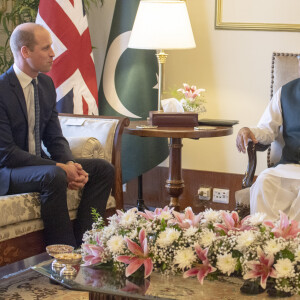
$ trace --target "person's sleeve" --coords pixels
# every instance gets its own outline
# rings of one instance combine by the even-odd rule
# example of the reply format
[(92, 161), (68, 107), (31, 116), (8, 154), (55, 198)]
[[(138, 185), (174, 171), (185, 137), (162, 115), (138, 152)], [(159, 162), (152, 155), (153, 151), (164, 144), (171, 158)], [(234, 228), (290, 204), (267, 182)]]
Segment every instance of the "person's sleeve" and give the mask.
[(283, 122), (282, 117), (281, 100), (280, 102), (281, 96), (281, 87), (273, 97), (265, 110), (258, 123), (257, 127), (249, 129), (254, 133), (257, 140), (262, 144), (267, 145), (273, 142), (277, 137), (281, 126)]
[(10, 168), (14, 168), (24, 166), (47, 165), (51, 165), (56, 163), (52, 161), (35, 155), (33, 155), (17, 146), (14, 140), (13, 136), (10, 122), (6, 112), (6, 108), (3, 104), (1, 97), (0, 98), (0, 165)]

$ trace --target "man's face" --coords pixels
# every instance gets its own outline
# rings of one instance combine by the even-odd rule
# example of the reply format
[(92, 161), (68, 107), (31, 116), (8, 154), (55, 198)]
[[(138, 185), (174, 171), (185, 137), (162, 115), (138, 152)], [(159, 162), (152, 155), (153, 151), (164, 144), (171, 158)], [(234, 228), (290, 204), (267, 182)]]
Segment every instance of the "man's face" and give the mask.
[(55, 55), (51, 45), (52, 45), (52, 41), (51, 37), (49, 33), (46, 29), (40, 28), (36, 30), (35, 31), (35, 37), (36, 43), (32, 51), (28, 48), (28, 53), (27, 62), (32, 72), (36, 73), (40, 72), (44, 72), (45, 73), (50, 71), (52, 67), (53, 61), (53, 59)]

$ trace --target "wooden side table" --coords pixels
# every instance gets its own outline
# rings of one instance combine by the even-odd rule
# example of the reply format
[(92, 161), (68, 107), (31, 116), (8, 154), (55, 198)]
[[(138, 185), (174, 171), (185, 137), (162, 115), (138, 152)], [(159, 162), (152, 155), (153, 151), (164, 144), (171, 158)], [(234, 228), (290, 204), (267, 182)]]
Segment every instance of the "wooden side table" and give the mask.
[(195, 139), (213, 137), (218, 137), (231, 135), (233, 131), (232, 127), (221, 126), (216, 129), (196, 130), (192, 127), (160, 127), (153, 129), (141, 129), (136, 127), (140, 125), (147, 125), (147, 121), (131, 121), (129, 127), (124, 129), (124, 133), (144, 137), (165, 137), (170, 138), (169, 151), (169, 167), (168, 178), (166, 181), (165, 187), (170, 197), (170, 207), (174, 207), (175, 210), (179, 211), (180, 207), (179, 201), (179, 197), (182, 193), (184, 188), (184, 181), (182, 177), (181, 156), (182, 146), (182, 138), (188, 138)]

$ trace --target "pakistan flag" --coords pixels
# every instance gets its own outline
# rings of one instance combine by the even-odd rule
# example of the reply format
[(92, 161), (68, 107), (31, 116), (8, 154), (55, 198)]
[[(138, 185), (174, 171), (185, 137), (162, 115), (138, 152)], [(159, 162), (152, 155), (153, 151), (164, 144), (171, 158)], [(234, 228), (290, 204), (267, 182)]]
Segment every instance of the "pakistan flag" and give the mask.
[[(109, 115), (126, 116), (133, 120), (146, 120), (151, 110), (157, 110), (157, 101), (158, 97), (157, 80), (158, 67), (154, 50), (144, 50), (127, 48), (136, 13), (139, 5), (139, 0), (116, 0), (115, 8), (106, 52), (106, 56), (99, 91), (99, 115)], [(132, 179), (144, 173), (161, 163), (168, 155), (168, 150), (167, 139), (161, 138), (140, 137), (126, 134), (123, 134), (122, 141), (122, 151), (121, 155), (122, 163), (123, 182), (127, 182)]]

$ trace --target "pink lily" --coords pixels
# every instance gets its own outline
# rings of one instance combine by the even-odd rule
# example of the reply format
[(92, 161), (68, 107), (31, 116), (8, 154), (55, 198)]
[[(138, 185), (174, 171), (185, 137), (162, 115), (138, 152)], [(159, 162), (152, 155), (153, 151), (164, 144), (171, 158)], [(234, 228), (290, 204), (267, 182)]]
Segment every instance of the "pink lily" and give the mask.
[(270, 277), (276, 278), (277, 274), (276, 270), (272, 267), (274, 263), (274, 258), (273, 254), (265, 255), (261, 248), (257, 248), (257, 252), (259, 259), (259, 261), (251, 261), (247, 262), (248, 268), (249, 266), (251, 270), (246, 273), (243, 277), (245, 279), (256, 278), (261, 277), (260, 285), (264, 290), (266, 287), (267, 278)]
[(121, 291), (133, 293), (132, 292), (138, 293), (145, 294), (148, 289), (150, 285), (150, 281), (146, 279), (143, 286), (139, 286), (127, 280), (126, 279), (126, 283), (125, 287), (122, 288)]
[(197, 275), (198, 280), (202, 286), (203, 284), (204, 278), (210, 273), (211, 273), (217, 270), (210, 264), (207, 255), (209, 247), (203, 250), (199, 245), (196, 245), (195, 248), (197, 254), (199, 258), (202, 262), (202, 264), (198, 264), (193, 268), (187, 271), (183, 274), (183, 277), (186, 278), (191, 276), (195, 276)]
[(183, 90), (182, 88), (177, 90), (177, 91), (182, 92), (185, 96), (187, 98), (191, 100), (192, 100), (199, 96), (201, 92), (203, 92), (206, 90), (204, 89), (197, 89), (196, 86), (191, 86), (191, 88), (188, 84), (184, 83), (183, 86), (184, 86)]
[(147, 210), (144, 211), (146, 212), (137, 212), (137, 214), (142, 216), (146, 219), (149, 220), (153, 220), (158, 217), (159, 218), (163, 212), (170, 212), (170, 214), (173, 210), (173, 208), (170, 209), (168, 206), (166, 206), (162, 209), (163, 208), (156, 208), (154, 211), (154, 212)]
[(222, 217), (225, 224), (215, 224), (215, 227), (220, 228), (221, 228), (227, 235), (230, 230), (235, 231), (241, 231), (250, 230), (254, 228), (245, 222), (250, 216), (248, 216), (241, 220), (240, 219), (237, 212), (235, 211), (230, 212), (232, 213), (228, 213), (223, 211), (221, 214)]
[(173, 221), (178, 224), (181, 228), (185, 228), (186, 229), (190, 227), (197, 227), (199, 224), (202, 216), (201, 212), (197, 215), (194, 214), (190, 206), (185, 209), (185, 213), (181, 213), (174, 211), (173, 210), (173, 214), (176, 220)]
[(92, 244), (84, 244), (83, 243), (82, 248), (88, 255), (83, 256), (84, 263), (83, 266), (87, 266), (97, 264), (102, 262), (103, 257), (102, 257), (104, 250), (101, 246)]
[(133, 207), (135, 208), (132, 208), (128, 210), (125, 212), (124, 212), (120, 210), (116, 210), (117, 213), (119, 217), (121, 217), (127, 212), (132, 211), (137, 212), (137, 208)]
[(116, 259), (117, 261), (122, 262), (128, 265), (125, 272), (126, 277), (130, 276), (132, 274), (140, 268), (140, 266), (144, 265), (145, 269), (144, 276), (144, 278), (147, 278), (152, 272), (153, 268), (153, 264), (151, 259), (149, 256), (149, 250), (148, 248), (146, 234), (144, 229), (140, 229), (139, 236), (140, 246), (131, 240), (125, 237), (125, 240), (129, 249), (136, 256), (118, 256)]
[(279, 211), (280, 213), (280, 222), (279, 226), (277, 226), (271, 221), (266, 221), (263, 223), (267, 226), (271, 227), (275, 237), (282, 237), (286, 239), (291, 239), (295, 238), (300, 231), (299, 224), (300, 223), (294, 220), (290, 222), (287, 215), (281, 211)]

